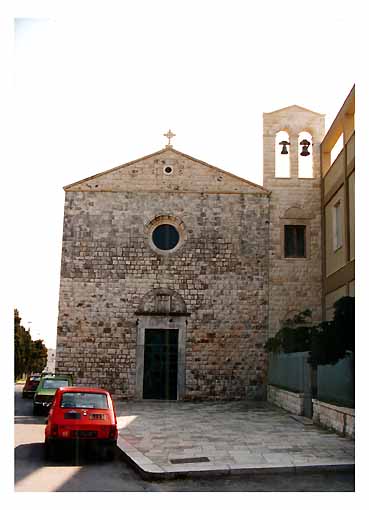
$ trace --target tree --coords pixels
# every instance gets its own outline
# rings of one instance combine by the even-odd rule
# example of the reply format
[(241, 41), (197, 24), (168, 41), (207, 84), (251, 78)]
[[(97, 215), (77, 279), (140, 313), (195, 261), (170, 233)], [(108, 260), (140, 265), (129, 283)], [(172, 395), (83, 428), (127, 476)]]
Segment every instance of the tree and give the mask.
[(32, 348), (31, 353), (30, 366), (31, 372), (41, 372), (45, 367), (47, 363), (47, 347), (43, 344), (43, 340), (39, 339), (32, 342)]
[(320, 365), (335, 364), (350, 353), (354, 353), (355, 349), (355, 303), (354, 298), (346, 296), (339, 299), (334, 305), (334, 316), (333, 321), (326, 321), (321, 323), (311, 330), (309, 362), (314, 368)]
[(304, 352), (310, 349), (310, 345), (311, 329), (312, 327), (310, 323), (311, 319), (311, 310), (307, 309), (293, 316), (293, 318), (283, 321), (282, 328), (278, 331), (274, 337), (269, 338), (264, 347), (265, 347), (268, 352), (276, 352), (274, 353), (283, 352), (287, 353), (296, 352)]
[(27, 372), (27, 360), (30, 349), (31, 340), (31, 336), (29, 332), (21, 325), (21, 318), (17, 309), (14, 309), (14, 338), (15, 346), (14, 344), (15, 366), (15, 376), (16, 378), (20, 377)]
[(47, 361), (47, 349), (43, 342), (41, 339), (33, 341), (31, 337), (30, 331), (25, 329), (21, 324), (21, 318), (17, 309), (14, 309), (14, 359), (15, 379), (34, 372), (41, 372), (45, 366)]
[(311, 316), (311, 310), (306, 310), (296, 315), (292, 318), (284, 322), (281, 328), (274, 337), (269, 338), (265, 345), (267, 352), (283, 352), (288, 353), (309, 351), (309, 356), (308, 361), (314, 369), (319, 365), (335, 364), (350, 353), (354, 353), (355, 323), (355, 306), (354, 298), (349, 296), (339, 299), (334, 305), (334, 317), (332, 321), (324, 321), (316, 325), (309, 325), (307, 321)]

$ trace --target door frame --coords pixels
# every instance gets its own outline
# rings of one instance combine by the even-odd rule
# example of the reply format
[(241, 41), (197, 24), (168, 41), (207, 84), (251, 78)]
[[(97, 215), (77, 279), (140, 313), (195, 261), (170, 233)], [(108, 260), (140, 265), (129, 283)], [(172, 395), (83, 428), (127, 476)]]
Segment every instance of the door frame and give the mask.
[(178, 330), (178, 340), (177, 381), (177, 400), (183, 400), (185, 392), (185, 351), (187, 327), (186, 321), (186, 317), (182, 316), (148, 316), (140, 316), (138, 320), (137, 329), (136, 364), (136, 386), (135, 399), (143, 400), (144, 357), (145, 341), (145, 329), (174, 329)]
[[(177, 400), (178, 384), (178, 329), (145, 329), (144, 365), (143, 399), (156, 400), (156, 399), (165, 400)], [(151, 372), (152, 364), (156, 365), (153, 358), (148, 355), (149, 348), (152, 356), (156, 346), (160, 352), (160, 368), (158, 367), (160, 374), (159, 384), (155, 389), (148, 385), (145, 386), (145, 377)], [(155, 337), (157, 342), (152, 343), (153, 336)], [(166, 387), (165, 395), (161, 393)], [(157, 336), (158, 331), (162, 334)], [(158, 393), (155, 397), (156, 391)]]

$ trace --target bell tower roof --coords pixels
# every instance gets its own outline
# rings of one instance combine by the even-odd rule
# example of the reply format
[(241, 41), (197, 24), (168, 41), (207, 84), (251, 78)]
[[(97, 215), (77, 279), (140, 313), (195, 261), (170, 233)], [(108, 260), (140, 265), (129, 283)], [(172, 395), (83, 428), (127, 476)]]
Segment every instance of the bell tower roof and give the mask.
[(292, 113), (305, 112), (307, 113), (316, 115), (321, 117), (325, 115), (300, 106), (298, 105), (291, 105), (280, 109), (269, 112), (264, 112), (263, 116), (264, 115), (280, 114), (284, 112), (288, 113)]

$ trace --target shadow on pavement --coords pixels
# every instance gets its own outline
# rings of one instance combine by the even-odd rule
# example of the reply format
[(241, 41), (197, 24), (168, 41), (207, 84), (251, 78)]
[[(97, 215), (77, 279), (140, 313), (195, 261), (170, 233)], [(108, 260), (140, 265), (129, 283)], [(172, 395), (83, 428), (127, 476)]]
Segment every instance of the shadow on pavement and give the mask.
[(46, 423), (46, 418), (48, 417), (42, 416), (15, 416), (14, 420), (14, 424), (24, 424), (29, 425), (27, 424), (45, 425)]
[(74, 466), (87, 467), (96, 466), (98, 470), (99, 467), (111, 464), (114, 462), (121, 461), (118, 449), (116, 451), (112, 461), (106, 461), (102, 459), (100, 454), (96, 452), (87, 450), (85, 451), (78, 449), (69, 449), (63, 450), (54, 460), (46, 460), (45, 455), (44, 443), (31, 443), (20, 445), (15, 448), (15, 483), (17, 483), (39, 469), (45, 467), (69, 467)]
[(137, 492), (152, 491), (156, 492), (160, 490), (148, 482), (146, 482), (128, 465), (118, 457), (114, 461), (108, 462), (85, 462), (79, 471), (57, 488), (55, 492)]
[[(89, 458), (83, 455), (79, 457), (67, 455), (57, 461), (45, 461), (44, 456), (44, 443), (33, 443), (25, 445), (20, 445), (15, 450), (16, 463), (15, 482), (19, 482), (39, 469), (47, 467), (80, 467), (74, 474), (53, 491), (58, 492), (292, 492), (351, 492), (355, 490), (354, 473), (309, 473), (300, 475), (292, 474), (282, 474), (226, 477), (216, 478), (182, 479), (152, 482), (144, 481), (137, 472), (122, 459), (119, 450), (113, 461), (105, 462), (95, 458)], [(43, 476), (48, 476), (46, 471)]]
[(20, 481), (41, 467), (41, 463), (43, 459), (44, 455), (44, 447), (43, 443), (28, 443), (30, 444), (20, 445), (15, 448), (15, 483)]

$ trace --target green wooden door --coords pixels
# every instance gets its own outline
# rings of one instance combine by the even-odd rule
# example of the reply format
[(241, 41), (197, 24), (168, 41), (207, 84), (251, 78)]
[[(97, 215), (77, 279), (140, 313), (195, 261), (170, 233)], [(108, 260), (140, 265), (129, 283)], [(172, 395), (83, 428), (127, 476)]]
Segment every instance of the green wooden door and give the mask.
[(177, 394), (178, 351), (178, 330), (174, 329), (145, 329), (145, 336), (144, 365), (143, 399), (160, 399), (177, 400)]

